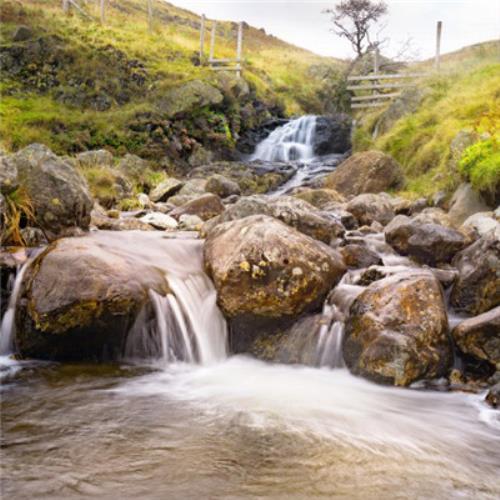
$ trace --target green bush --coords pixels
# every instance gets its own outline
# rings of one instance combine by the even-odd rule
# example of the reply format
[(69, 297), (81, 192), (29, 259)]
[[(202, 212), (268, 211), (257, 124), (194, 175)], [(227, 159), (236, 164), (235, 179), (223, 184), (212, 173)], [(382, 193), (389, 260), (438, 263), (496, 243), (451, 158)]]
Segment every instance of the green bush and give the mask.
[(460, 173), (470, 180), (471, 183), (477, 190), (486, 192), (494, 196), (500, 191), (500, 136), (498, 135), (478, 142), (465, 149), (459, 162), (459, 169)]

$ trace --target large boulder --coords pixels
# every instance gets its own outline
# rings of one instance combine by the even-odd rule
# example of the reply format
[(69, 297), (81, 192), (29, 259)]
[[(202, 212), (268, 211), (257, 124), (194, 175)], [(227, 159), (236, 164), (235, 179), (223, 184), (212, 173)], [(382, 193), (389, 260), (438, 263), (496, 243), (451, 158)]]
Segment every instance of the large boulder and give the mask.
[(175, 219), (179, 219), (183, 215), (196, 215), (204, 221), (206, 221), (223, 213), (225, 208), (219, 196), (211, 193), (206, 193), (172, 210), (169, 215)]
[(10, 157), (17, 170), (19, 184), (23, 186), (35, 212), (36, 223), (46, 234), (50, 238), (56, 238), (69, 232), (75, 228), (88, 229), (93, 202), (84, 179), (72, 165), (57, 156), (48, 148), (39, 144), (32, 144)]
[(419, 262), (434, 266), (440, 263), (445, 263), (450, 262), (454, 255), (465, 247), (468, 241), (464, 235), (458, 231), (435, 223), (422, 223), (418, 220), (402, 215), (398, 215), (387, 225), (384, 231), (386, 241), (401, 255), (410, 256)]
[(223, 94), (216, 88), (207, 83), (200, 80), (194, 80), (174, 88), (168, 91), (163, 95), (159, 104), (160, 111), (165, 114), (172, 117), (179, 114), (189, 112), (196, 108), (201, 108), (207, 106), (220, 104), (223, 100)]
[(455, 256), (452, 264), (459, 270), (459, 275), (452, 289), (450, 300), (453, 307), (459, 311), (475, 315), (485, 312), (494, 307), (500, 305), (500, 238), (493, 230)]
[(355, 196), (364, 193), (377, 193), (397, 187), (401, 184), (403, 177), (401, 168), (397, 162), (391, 157), (379, 151), (368, 151), (355, 154), (340, 164), (335, 171), (328, 175), (325, 180), (325, 187), (332, 188), (347, 196)]
[(219, 306), (230, 321), (233, 338), (232, 346), (235, 351), (242, 352), (259, 329), (266, 331), (296, 318), (302, 313), (319, 307), (328, 291), (338, 282), (346, 269), (341, 256), (328, 246), (301, 233), (274, 218), (263, 215), (254, 215), (219, 225), (211, 231), (206, 240), (204, 250), (205, 267), (217, 290)]
[(452, 357), (452, 351), (448, 337), (448, 326), (445, 303), (439, 282), (430, 272), (420, 271), (411, 271), (397, 274), (374, 282), (354, 300), (346, 323), (343, 347), (344, 360), (351, 371), (377, 382), (403, 386), (407, 386), (418, 379), (439, 377), (447, 373)]
[(351, 147), (351, 129), (352, 119), (347, 115), (340, 114), (331, 116), (318, 116), (316, 119), (314, 136), (312, 140), (313, 146), (313, 151), (316, 156), (323, 156), (329, 154), (341, 154), (347, 152)]
[(457, 325), (452, 331), (452, 335), (460, 351), (480, 360), (488, 362), (495, 366), (497, 370), (500, 370), (500, 305), (491, 310), (475, 317), (470, 318)]
[(394, 218), (395, 213), (389, 196), (384, 194), (375, 194), (365, 193), (352, 198), (346, 206), (346, 210), (354, 215), (360, 225), (370, 225), (376, 221), (383, 225), (387, 224)]
[(60, 360), (71, 360), (115, 358), (121, 355), (126, 336), (138, 313), (148, 301), (148, 290), (152, 289), (163, 295), (169, 291), (164, 272), (140, 259), (132, 260), (117, 252), (111, 251), (93, 235), (79, 238), (66, 238), (56, 241), (37, 257), (27, 271), (23, 282), (16, 313), (16, 346), (21, 356)]
[(451, 200), (449, 212), (448, 214), (453, 224), (458, 227), (463, 224), (466, 219), (477, 212), (488, 212), (490, 209), (480, 194), (473, 190), (472, 186), (468, 183), (464, 183), (456, 190)]
[(253, 215), (267, 215), (278, 219), (301, 232), (318, 240), (328, 243), (334, 238), (343, 234), (344, 230), (342, 225), (336, 218), (318, 210), (307, 202), (288, 196), (273, 198), (261, 195), (256, 195), (239, 199), (236, 203), (227, 207), (224, 213), (205, 228), (205, 232), (208, 232), (217, 224), (239, 219)]

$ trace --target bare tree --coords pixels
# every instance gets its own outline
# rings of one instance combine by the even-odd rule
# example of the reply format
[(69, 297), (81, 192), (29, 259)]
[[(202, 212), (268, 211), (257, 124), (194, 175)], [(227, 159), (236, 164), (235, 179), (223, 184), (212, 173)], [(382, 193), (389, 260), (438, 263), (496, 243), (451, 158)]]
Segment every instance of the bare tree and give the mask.
[(362, 57), (367, 50), (372, 49), (378, 46), (379, 42), (370, 40), (370, 30), (373, 24), (376, 24), (380, 18), (387, 14), (387, 6), (383, 0), (378, 1), (368, 0), (343, 0), (333, 8), (325, 10), (324, 13), (332, 15), (332, 21), (335, 27), (333, 30), (336, 34), (347, 39), (351, 44), (358, 58)]

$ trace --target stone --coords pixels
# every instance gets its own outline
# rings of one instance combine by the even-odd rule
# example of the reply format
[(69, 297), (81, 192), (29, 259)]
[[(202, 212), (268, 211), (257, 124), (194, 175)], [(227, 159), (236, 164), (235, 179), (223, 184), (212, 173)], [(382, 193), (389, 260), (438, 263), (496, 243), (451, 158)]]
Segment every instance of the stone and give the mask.
[(18, 183), (23, 186), (35, 212), (37, 227), (43, 230), (46, 236), (51, 240), (69, 233), (76, 228), (88, 229), (93, 202), (84, 179), (71, 165), (58, 157), (45, 146), (38, 144), (31, 144), (10, 157), (18, 172)]
[(383, 265), (383, 262), (379, 255), (364, 245), (354, 244), (349, 244), (339, 248), (339, 250), (343, 257), (346, 264), (349, 268), (360, 269), (369, 267), (373, 265)]
[(492, 231), (496, 232), (498, 234), (498, 238), (500, 238), (500, 222), (495, 219), (493, 212), (479, 212), (470, 216), (465, 220), (460, 229), (464, 232), (466, 232), (471, 229), (480, 237), (481, 237)]
[(178, 223), (172, 216), (168, 215), (158, 212), (152, 212), (145, 215), (139, 219), (142, 222), (150, 225), (157, 229), (164, 230), (173, 230), (177, 229)]
[(19, 25), (15, 30), (12, 39), (15, 42), (20, 42), (28, 40), (33, 37), (33, 31), (28, 27), (24, 25)]
[(28, 227), (21, 228), (20, 234), (23, 241), (26, 247), (38, 247), (43, 246), (48, 244), (47, 238), (44, 233), (40, 228), (32, 227)]
[(176, 208), (169, 213), (173, 218), (178, 219), (183, 215), (196, 215), (204, 221), (206, 221), (224, 212), (225, 208), (219, 196), (211, 193), (206, 193)]
[(171, 117), (197, 109), (212, 105), (217, 105), (223, 102), (223, 95), (218, 89), (203, 81), (199, 80), (193, 80), (167, 91), (163, 96), (158, 104), (159, 110), (163, 113)]
[(387, 225), (384, 231), (386, 242), (392, 246), (399, 254), (406, 256), (410, 256), (418, 262), (434, 266), (440, 263), (446, 263), (450, 262), (454, 255), (465, 247), (468, 241), (462, 233), (453, 229), (438, 224), (430, 223), (422, 223), (417, 220), (411, 218), (403, 215), (398, 215)]
[(360, 225), (369, 225), (376, 221), (384, 225), (388, 224), (393, 219), (395, 215), (390, 199), (387, 195), (379, 194), (371, 194), (367, 193), (356, 196), (347, 203), (346, 210), (354, 215)]
[(195, 215), (184, 214), (179, 217), (179, 229), (187, 231), (200, 231), (203, 225), (203, 220), (199, 216)]
[(453, 224), (458, 227), (463, 224), (466, 219), (477, 212), (486, 212), (490, 210), (490, 208), (486, 203), (479, 193), (473, 190), (472, 186), (468, 183), (464, 183), (456, 190), (451, 200), (448, 214)]
[(241, 195), (241, 190), (238, 184), (224, 176), (219, 174), (214, 174), (208, 178), (205, 187), (206, 191), (217, 195), (222, 198), (226, 198), (233, 195)]
[(154, 202), (166, 201), (169, 197), (174, 195), (181, 190), (184, 184), (183, 182), (179, 180), (172, 177), (169, 177), (156, 186), (150, 193), (149, 196), (150, 200)]
[(113, 167), (113, 154), (106, 150), (101, 149), (99, 150), (92, 150), (83, 152), (76, 155), (76, 159), (77, 165), (85, 168), (99, 166)]
[(500, 383), (497, 383), (489, 390), (485, 399), (486, 403), (490, 406), (495, 409), (500, 407)]
[(221, 224), (210, 232), (205, 242), (204, 251), (205, 267), (217, 290), (218, 303), (226, 317), (230, 320), (235, 342), (241, 346), (260, 329), (272, 328), (298, 316), (304, 312), (320, 307), (328, 291), (338, 282), (346, 269), (340, 254), (326, 245), (303, 234), (272, 217), (261, 215), (254, 215)]
[(16, 190), (19, 186), (18, 179), (18, 174), (16, 165), (10, 156), (0, 155), (0, 194), (6, 195)]
[(94, 209), (91, 214), (91, 225), (97, 229), (115, 231), (139, 230), (144, 231), (151, 231), (155, 229), (151, 225), (133, 217), (122, 217), (118, 219), (111, 218), (99, 211)]
[(339, 165), (332, 173), (327, 175), (325, 179), (325, 187), (334, 189), (346, 196), (354, 196), (365, 193), (377, 193), (401, 186), (403, 177), (400, 165), (391, 157), (379, 151), (367, 151), (354, 154)]
[(137, 199), (139, 204), (142, 208), (151, 208), (152, 204), (150, 199), (148, 195), (144, 193), (140, 193), (137, 195)]
[(500, 305), (500, 238), (494, 232), (490, 232), (456, 255), (452, 263), (459, 273), (458, 277), (452, 289), (450, 300), (452, 306), (458, 311), (474, 315), (480, 314)]
[(440, 285), (436, 278), (428, 271), (417, 270), (400, 273), (375, 281), (355, 299), (350, 309), (350, 314), (346, 322), (343, 349), (344, 360), (351, 372), (377, 382), (399, 386), (408, 386), (417, 380), (434, 378), (446, 375), (452, 360), (452, 350), (448, 337), (448, 326), (445, 302)]
[(218, 224), (258, 214), (267, 215), (280, 220), (301, 232), (318, 240), (328, 243), (334, 238), (344, 234), (344, 229), (341, 223), (327, 213), (319, 211), (307, 202), (288, 196), (282, 196), (275, 198), (260, 195), (240, 198), (235, 204), (228, 206), (223, 214), (211, 224), (204, 228), (203, 232), (207, 233)]
[(178, 193), (178, 195), (189, 196), (196, 196), (201, 195), (206, 193), (206, 186), (207, 180), (199, 178), (194, 178), (186, 181)]
[(313, 152), (315, 156), (323, 156), (329, 154), (341, 154), (345, 153), (351, 149), (351, 130), (352, 120), (347, 114), (337, 114), (329, 116), (317, 116), (316, 121), (314, 135), (312, 139)]
[(309, 203), (315, 207), (319, 209), (324, 209), (333, 203), (343, 203), (346, 201), (343, 195), (332, 189), (319, 189), (301, 188), (298, 192), (294, 192), (293, 196)]
[(164, 273), (154, 265), (140, 260), (133, 261), (108, 248), (93, 235), (78, 238), (63, 238), (53, 243), (37, 257), (25, 274), (16, 311), (16, 345), (21, 356), (62, 361), (116, 359), (122, 355), (127, 334), (140, 310), (149, 302), (149, 289), (163, 295), (170, 292)]
[(452, 331), (452, 336), (460, 351), (482, 361), (486, 361), (500, 370), (500, 305), (490, 310), (477, 316), (467, 319), (458, 324)]

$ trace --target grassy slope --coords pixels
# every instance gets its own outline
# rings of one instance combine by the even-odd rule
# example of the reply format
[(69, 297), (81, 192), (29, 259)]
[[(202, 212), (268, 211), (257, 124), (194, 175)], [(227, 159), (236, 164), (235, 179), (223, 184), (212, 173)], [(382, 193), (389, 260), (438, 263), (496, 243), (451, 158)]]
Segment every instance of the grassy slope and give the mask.
[[(215, 81), (215, 74), (206, 67), (194, 65), (191, 59), (199, 47), (198, 17), (191, 13), (160, 1), (154, 2), (155, 14), (154, 30), (150, 35), (147, 29), (146, 2), (139, 0), (111, 1), (104, 27), (98, 22), (90, 22), (75, 13), (68, 17), (62, 16), (60, 0), (1, 0), (2, 13), (1, 36), (4, 44), (9, 44), (14, 30), (21, 23), (33, 28), (37, 35), (55, 34), (62, 38), (66, 50), (75, 56), (75, 65), (86, 70), (90, 76), (101, 76), (111, 70), (95, 57), (96, 51), (109, 44), (125, 53), (127, 57), (141, 61), (155, 82), (156, 95), (171, 87), (193, 79), (202, 79), (211, 82)], [(46, 143), (61, 153), (78, 143), (80, 132), (87, 147), (106, 145), (106, 140), (112, 141), (126, 123), (136, 112), (154, 110), (153, 100), (142, 96), (124, 105), (114, 106), (104, 113), (87, 109), (83, 110), (62, 104), (51, 97), (49, 93), (20, 91), (18, 82), (4, 79), (0, 88), (3, 95), (0, 110), (0, 135), (5, 149), (15, 149), (34, 141)], [(338, 61), (317, 56), (305, 50), (295, 47), (252, 27), (245, 27), (244, 40), (245, 77), (263, 100), (281, 103), (288, 114), (320, 111), (316, 93), (322, 81), (311, 75), (311, 68), (319, 66), (336, 66)], [(219, 23), (216, 51), (216, 57), (230, 57), (235, 55), (235, 27), (231, 22)], [(58, 134), (58, 142), (54, 143), (52, 131), (59, 123), (72, 129), (69, 135)], [(98, 17), (96, 2), (88, 2), (86, 10)], [(89, 128), (94, 130), (90, 140), (84, 134)], [(207, 53), (209, 36), (205, 39)], [(110, 79), (119, 77), (111, 74)]]
[[(493, 137), (496, 147), (500, 146), (500, 45), (497, 41), (469, 47), (445, 56), (442, 62), (442, 71), (422, 82), (428, 93), (416, 111), (401, 118), (384, 134), (372, 140), (370, 136), (378, 119), (384, 112), (379, 110), (369, 113), (359, 113), (362, 125), (358, 134), (357, 149), (375, 147), (391, 154), (403, 165), (408, 181), (406, 190), (411, 196), (428, 195), (439, 190), (452, 191), (461, 180), (457, 167), (457, 161), (450, 148), (453, 140), (462, 129), (475, 132), (480, 136), (485, 133)], [(489, 160), (488, 167), (488, 176), (476, 175), (476, 187), (487, 190), (494, 182), (500, 182), (500, 162)], [(418, 69), (431, 70), (431, 61), (418, 64)], [(491, 153), (498, 156), (498, 149)]]

